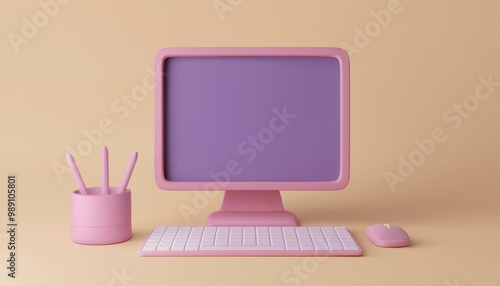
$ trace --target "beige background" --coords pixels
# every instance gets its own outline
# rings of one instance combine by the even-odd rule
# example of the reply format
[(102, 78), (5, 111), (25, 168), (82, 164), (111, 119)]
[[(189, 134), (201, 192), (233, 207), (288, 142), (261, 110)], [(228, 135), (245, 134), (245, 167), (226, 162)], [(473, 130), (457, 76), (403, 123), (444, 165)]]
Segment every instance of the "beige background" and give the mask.
[[(52, 7), (55, 12), (48, 16), (36, 1), (0, 1), (0, 241), (0, 261), (6, 261), (6, 176), (13, 173), (18, 175), (18, 279), (6, 278), (5, 262), (0, 263), (0, 285), (402, 285), (453, 286), (500, 285), (500, 87), (494, 87), (488, 99), (474, 102), (473, 97), (481, 75), (500, 82), (500, 1), (400, 1), (370, 1), (220, 0), (231, 8), (219, 16), (212, 1), (74, 1)], [(139, 246), (153, 228), (159, 225), (203, 225), (206, 216), (220, 205), (221, 194), (187, 221), (179, 211), (180, 204), (192, 205), (194, 192), (163, 192), (155, 186), (153, 175), (153, 98), (151, 90), (127, 115), (113, 111), (112, 104), (141, 84), (158, 49), (171, 46), (347, 46), (357, 47), (351, 51), (352, 103), (351, 184), (343, 192), (283, 192), (286, 207), (298, 215), (303, 225), (346, 225), (364, 249), (364, 256), (356, 258), (332, 258), (318, 262), (312, 258), (141, 258), (136, 254)], [(88, 185), (99, 185), (100, 147), (107, 144), (111, 158), (111, 183), (118, 184), (129, 156), (136, 149), (140, 155), (130, 186), (133, 190), (133, 239), (123, 244), (101, 247), (80, 246), (69, 240), (69, 195), (75, 184), (70, 174), (65, 171), (59, 179), (52, 165), (63, 164), (67, 146), (74, 148), (86, 140), (83, 131), (98, 128), (101, 119), (112, 120), (113, 129), (84, 156), (79, 165)], [(384, 176), (386, 172), (398, 173), (399, 156), (406, 158), (418, 148), (414, 141), (429, 138), (435, 128), (441, 128), (446, 137), (414, 172), (391, 190)], [(371, 244), (363, 233), (367, 225), (387, 222), (403, 225), (412, 237), (413, 246), (401, 249), (381, 249)], [(479, 103), (458, 128), (442, 118), (466, 99), (468, 104)], [(384, 27), (374, 22), (374, 14), (390, 6), (394, 13)], [(283, 280), (295, 266), (305, 267), (309, 272), (293, 281)], [(24, 17), (39, 24), (35, 31), (26, 31)], [(371, 36), (362, 43), (359, 34), (367, 27)], [(12, 45), (12, 37), (25, 41)]]

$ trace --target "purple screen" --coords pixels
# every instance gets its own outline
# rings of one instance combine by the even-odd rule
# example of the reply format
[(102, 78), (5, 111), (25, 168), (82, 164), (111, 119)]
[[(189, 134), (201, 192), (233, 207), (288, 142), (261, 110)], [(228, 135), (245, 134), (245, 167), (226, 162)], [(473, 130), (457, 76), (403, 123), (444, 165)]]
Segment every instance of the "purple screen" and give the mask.
[(165, 114), (165, 153), (165, 179), (172, 181), (215, 181), (223, 171), (232, 170), (231, 181), (269, 181), (278, 182), (330, 181), (338, 179), (340, 162), (340, 73), (338, 60), (330, 57), (177, 57), (167, 59), (164, 66)]

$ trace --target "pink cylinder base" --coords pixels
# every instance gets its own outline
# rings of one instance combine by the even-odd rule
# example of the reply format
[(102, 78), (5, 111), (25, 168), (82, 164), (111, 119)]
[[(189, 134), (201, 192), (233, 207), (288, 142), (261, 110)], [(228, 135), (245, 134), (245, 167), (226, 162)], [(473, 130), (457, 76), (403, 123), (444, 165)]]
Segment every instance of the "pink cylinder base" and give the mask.
[(132, 235), (131, 222), (131, 193), (129, 189), (122, 193), (116, 193), (118, 187), (109, 187), (109, 194), (102, 194), (101, 187), (87, 188), (88, 195), (82, 195), (78, 190), (71, 193), (71, 239), (75, 242), (81, 244), (95, 245), (112, 244), (122, 242), (130, 239)]

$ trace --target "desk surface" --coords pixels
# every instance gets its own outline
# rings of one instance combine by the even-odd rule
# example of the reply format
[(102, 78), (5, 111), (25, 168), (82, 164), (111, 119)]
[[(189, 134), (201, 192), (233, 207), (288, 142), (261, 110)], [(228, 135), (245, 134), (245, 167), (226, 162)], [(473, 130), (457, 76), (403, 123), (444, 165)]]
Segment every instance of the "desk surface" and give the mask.
[[(39, 5), (37, 1), (0, 1), (0, 63), (0, 182), (0, 260), (8, 260), (6, 225), (7, 174), (17, 174), (17, 279), (8, 278), (5, 266), (0, 269), (0, 285), (403, 285), (467, 286), (500, 285), (500, 191), (500, 111), (500, 55), (500, 33), (499, 1), (440, 1), (431, 6), (418, 1), (318, 1), (133, 1), (75, 1), (64, 4)], [(319, 260), (313, 257), (229, 258), (144, 258), (137, 255), (139, 246), (153, 228), (159, 225), (203, 225), (206, 216), (220, 206), (221, 194), (205, 199), (198, 192), (164, 192), (155, 187), (153, 173), (153, 99), (151, 71), (156, 50), (168, 46), (342, 46), (351, 52), (351, 181), (346, 190), (337, 192), (283, 192), (285, 207), (297, 214), (303, 225), (343, 225), (348, 227), (364, 250), (364, 256)], [(133, 194), (133, 238), (125, 243), (109, 246), (84, 246), (71, 243), (69, 236), (69, 194), (76, 186), (64, 160), (66, 151), (74, 152), (88, 186), (100, 184), (100, 149), (104, 144), (110, 149), (110, 183), (118, 185), (130, 154), (137, 149), (140, 157), (130, 184)], [(366, 226), (376, 223), (391, 223), (403, 226), (412, 238), (413, 246), (399, 249), (383, 249), (370, 244), (364, 233)], [(190, 207), (193, 213), (187, 216), (179, 210)]]

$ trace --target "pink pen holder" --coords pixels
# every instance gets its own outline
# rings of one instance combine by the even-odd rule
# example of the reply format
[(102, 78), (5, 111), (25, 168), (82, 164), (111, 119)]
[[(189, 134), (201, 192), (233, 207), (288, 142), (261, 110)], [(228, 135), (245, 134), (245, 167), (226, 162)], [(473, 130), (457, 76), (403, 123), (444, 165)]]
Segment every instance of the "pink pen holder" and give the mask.
[(113, 244), (123, 242), (131, 238), (132, 234), (131, 225), (131, 193), (129, 189), (121, 193), (117, 193), (118, 187), (109, 187), (109, 194), (102, 194), (101, 187), (87, 188), (87, 195), (83, 195), (78, 191), (73, 191), (71, 195), (71, 237), (73, 241), (80, 244), (95, 245)]

